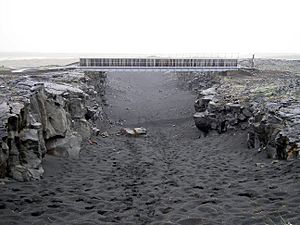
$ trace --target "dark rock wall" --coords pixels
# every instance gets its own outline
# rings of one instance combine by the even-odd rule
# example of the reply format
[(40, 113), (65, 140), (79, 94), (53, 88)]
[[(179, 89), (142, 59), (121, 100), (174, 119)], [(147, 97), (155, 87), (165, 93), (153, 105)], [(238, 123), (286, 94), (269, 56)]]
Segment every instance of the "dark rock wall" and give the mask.
[[(91, 136), (97, 120), (101, 120), (102, 107), (94, 97), (98, 95), (94, 87), (87, 84), (85, 75), (81, 75), (77, 78), (73, 75), (73, 83), (78, 82), (78, 78), (83, 80), (77, 85), (71, 85), (53, 80), (49, 81), (49, 77), (45, 82), (40, 79), (25, 79), (10, 80), (7, 84), (14, 84), (13, 88), (9, 88), (13, 97), (4, 99), (0, 102), (0, 177), (9, 176), (20, 181), (26, 181), (34, 179), (40, 179), (44, 171), (42, 165), (42, 161), (46, 153), (52, 154), (65, 157), (78, 157), (82, 140), (86, 140)], [(94, 74), (94, 81), (103, 79), (103, 73)], [(97, 91), (103, 88), (103, 81), (98, 82)], [(22, 92), (22, 96), (18, 95)]]
[(230, 129), (232, 130), (240, 128), (245, 130), (248, 126), (247, 120), (251, 117), (252, 113), (252, 109), (248, 106), (242, 105), (238, 102), (226, 102), (219, 98), (218, 89), (216, 85), (210, 88), (200, 92), (199, 98), (195, 102), (195, 107), (196, 113), (194, 114), (194, 118), (195, 124), (199, 130), (203, 131), (206, 135), (210, 130), (215, 130), (221, 133), (225, 132)]
[[(260, 76), (245, 74), (242, 72), (237, 72), (226, 74), (215, 73), (214, 83), (208, 88), (199, 87), (199, 94), (194, 106), (196, 112), (194, 115), (195, 126), (205, 134), (214, 129), (220, 133), (230, 130), (248, 129), (248, 147), (257, 149), (259, 151), (264, 151), (269, 158), (288, 159), (299, 157), (300, 139), (300, 104), (298, 96), (300, 92), (299, 80), (299, 76), (294, 76), (286, 72), (277, 76), (272, 74), (267, 77), (262, 72), (255, 70), (256, 73), (262, 73)], [(194, 77), (188, 84), (196, 80)]]
[(299, 110), (293, 110), (300, 108), (300, 102), (294, 101), (296, 102), (290, 102), (290, 107), (285, 104), (278, 104), (278, 107), (274, 109), (274, 107), (270, 108), (267, 106), (260, 110), (255, 111), (253, 115), (249, 120), (248, 143), (248, 148), (255, 148), (260, 150), (264, 150), (270, 158), (286, 159), (290, 159), (299, 157), (300, 141), (300, 125), (299, 121), (300, 115)]

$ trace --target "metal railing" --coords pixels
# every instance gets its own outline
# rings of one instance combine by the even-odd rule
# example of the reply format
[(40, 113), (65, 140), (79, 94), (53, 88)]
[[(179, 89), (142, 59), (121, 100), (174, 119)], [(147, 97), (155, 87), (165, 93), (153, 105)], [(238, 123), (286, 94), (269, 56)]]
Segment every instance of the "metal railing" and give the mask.
[(199, 58), (80, 58), (80, 63), (79, 65), (81, 69), (94, 70), (102, 70), (106, 71), (111, 70), (145, 70), (149, 69), (156, 70), (154, 69), (165, 70), (219, 70), (238, 69), (238, 59), (225, 59), (217, 58), (215, 59), (211, 58), (207, 59)]

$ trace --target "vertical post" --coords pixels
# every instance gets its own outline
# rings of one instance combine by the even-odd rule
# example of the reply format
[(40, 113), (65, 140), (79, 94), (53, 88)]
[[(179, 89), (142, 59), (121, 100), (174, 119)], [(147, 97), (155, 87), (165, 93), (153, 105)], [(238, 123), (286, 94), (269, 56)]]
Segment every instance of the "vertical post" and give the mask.
[(254, 63), (255, 54), (253, 54), (252, 57), (251, 67), (254, 68), (255, 64)]

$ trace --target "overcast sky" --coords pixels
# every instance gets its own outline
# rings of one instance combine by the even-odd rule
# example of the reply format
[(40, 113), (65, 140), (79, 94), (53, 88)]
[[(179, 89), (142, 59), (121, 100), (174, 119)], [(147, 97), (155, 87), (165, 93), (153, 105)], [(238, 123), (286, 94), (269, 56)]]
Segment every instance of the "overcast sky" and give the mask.
[(294, 0), (156, 0), (64, 0), (0, 0), (0, 52), (11, 51), (41, 52), (130, 53), (172, 53), (209, 53), (252, 53), (256, 52), (285, 53), (300, 53), (300, 0)]

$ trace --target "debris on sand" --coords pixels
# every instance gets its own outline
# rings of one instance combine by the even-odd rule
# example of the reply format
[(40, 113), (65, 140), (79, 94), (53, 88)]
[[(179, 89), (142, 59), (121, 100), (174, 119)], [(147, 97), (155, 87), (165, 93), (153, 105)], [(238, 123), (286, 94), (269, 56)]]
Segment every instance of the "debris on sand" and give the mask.
[(93, 145), (96, 144), (97, 145), (98, 144), (97, 141), (90, 139), (88, 140), (89, 144)]
[(97, 136), (100, 134), (100, 130), (98, 128), (94, 127), (92, 129), (93, 134)]
[(256, 167), (263, 168), (265, 167), (265, 163), (255, 163)]
[(104, 138), (109, 137), (109, 135), (107, 131), (106, 131), (102, 133), (101, 132), (101, 137)]
[(135, 133), (135, 134), (140, 135), (146, 135), (147, 134), (147, 130), (146, 129), (141, 127), (142, 128), (135, 128), (133, 129)]
[(122, 128), (121, 130), (121, 134), (123, 135), (136, 136), (145, 135), (147, 134), (147, 130), (145, 128), (141, 127), (139, 128), (132, 128), (134, 129), (128, 128)]
[(129, 128), (122, 128), (120, 131), (121, 134), (124, 135), (135, 135), (134, 130)]

